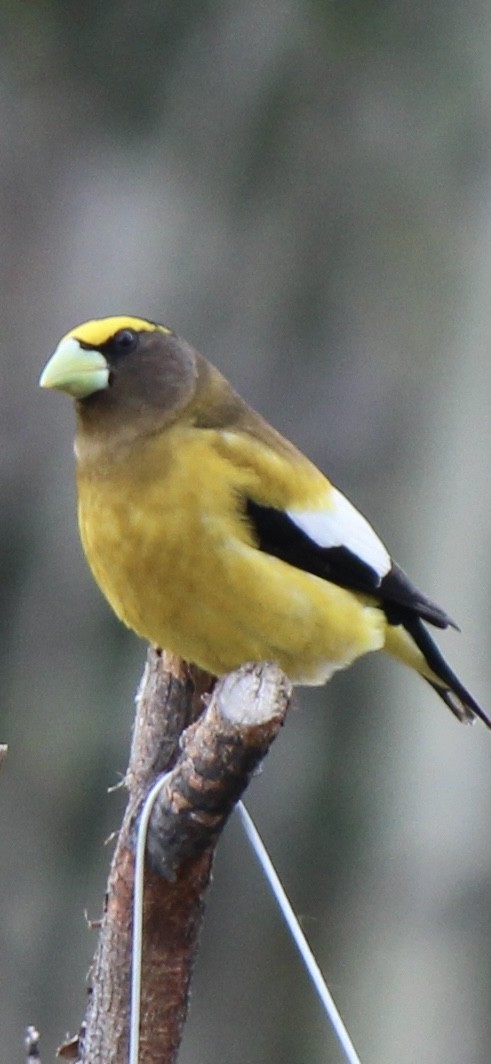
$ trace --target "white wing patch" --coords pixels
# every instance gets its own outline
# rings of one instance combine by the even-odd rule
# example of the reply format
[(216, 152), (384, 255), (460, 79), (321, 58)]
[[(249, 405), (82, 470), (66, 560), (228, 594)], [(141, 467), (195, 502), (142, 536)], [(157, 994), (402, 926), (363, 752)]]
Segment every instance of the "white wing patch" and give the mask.
[(391, 567), (391, 559), (389, 553), (368, 522), (340, 491), (333, 488), (329, 498), (330, 507), (323, 510), (301, 511), (288, 510), (287, 514), (291, 521), (314, 542), (321, 548), (343, 547), (347, 549), (376, 572), (380, 580), (387, 574)]

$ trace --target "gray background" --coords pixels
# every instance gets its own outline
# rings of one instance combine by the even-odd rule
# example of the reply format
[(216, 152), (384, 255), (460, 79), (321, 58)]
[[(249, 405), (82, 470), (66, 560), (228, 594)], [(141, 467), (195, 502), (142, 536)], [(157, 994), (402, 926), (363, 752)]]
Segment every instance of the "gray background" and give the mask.
[[(64, 3), (2, 4), (1, 203), (1, 674), (0, 739), (11, 745), (0, 783), (0, 1058), (19, 1061), (24, 1024), (39, 1025), (45, 1061), (84, 1012), (84, 980), (96, 941), (83, 916), (99, 916), (110, 852), (103, 842), (119, 822), (122, 795), (106, 793), (125, 769), (135, 690), (144, 660), (145, 646), (118, 625), (88, 575), (78, 542), (72, 474), (72, 412), (66, 398), (37, 391), (38, 374), (61, 334), (88, 317), (123, 312), (152, 317), (173, 327), (215, 361), (247, 399), (312, 456), (370, 517), (404, 568), (463, 625), (464, 635), (445, 634), (440, 644), (489, 712), (489, 624), (491, 219), (490, 215), (491, 11), (486, 3), (343, 3), (309, 0)], [(487, 1064), (490, 1055), (491, 745), (482, 726), (463, 730), (419, 679), (379, 656), (363, 661), (318, 692), (299, 691), (296, 707), (248, 799), (366, 1064)], [(185, 1064), (337, 1063), (341, 1058), (236, 823), (221, 841), (181, 1061)]]

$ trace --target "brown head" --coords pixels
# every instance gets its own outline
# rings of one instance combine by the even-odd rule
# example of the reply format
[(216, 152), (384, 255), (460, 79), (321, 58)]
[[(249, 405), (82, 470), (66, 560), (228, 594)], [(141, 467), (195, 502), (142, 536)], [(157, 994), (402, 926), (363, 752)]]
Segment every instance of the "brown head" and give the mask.
[(41, 386), (65, 391), (76, 400), (79, 415), (86, 428), (103, 420), (106, 428), (131, 420), (158, 416), (160, 422), (172, 421), (193, 398), (199, 375), (198, 363), (200, 356), (168, 328), (142, 319), (121, 316), (90, 321), (72, 330), (64, 336), (44, 369), (40, 381)]
[(186, 342), (165, 326), (139, 318), (118, 316), (89, 321), (73, 329), (63, 337), (41, 375), (40, 386), (65, 391), (75, 399), (80, 427), (86, 432), (97, 434), (127, 430), (142, 433), (173, 423), (185, 410), (193, 424), (221, 426), (235, 422), (243, 411), (244, 405), (223, 376)]

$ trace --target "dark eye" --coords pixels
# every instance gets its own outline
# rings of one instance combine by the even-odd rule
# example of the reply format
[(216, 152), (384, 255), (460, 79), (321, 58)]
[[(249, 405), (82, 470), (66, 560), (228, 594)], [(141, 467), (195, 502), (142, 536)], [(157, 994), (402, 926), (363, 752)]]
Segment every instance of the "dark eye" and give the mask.
[(138, 335), (134, 330), (128, 329), (123, 329), (116, 333), (112, 340), (111, 345), (113, 353), (117, 355), (125, 355), (135, 350), (138, 344)]

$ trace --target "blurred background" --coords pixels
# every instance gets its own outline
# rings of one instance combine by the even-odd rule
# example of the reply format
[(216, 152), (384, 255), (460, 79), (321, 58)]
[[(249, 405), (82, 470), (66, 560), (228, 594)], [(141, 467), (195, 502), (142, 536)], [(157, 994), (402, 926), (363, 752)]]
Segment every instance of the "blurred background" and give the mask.
[[(106, 791), (125, 771), (136, 688), (146, 648), (115, 621), (85, 568), (76, 527), (72, 450), (73, 411), (66, 397), (37, 391), (38, 374), (62, 333), (88, 317), (125, 312), (164, 321), (214, 360), (246, 398), (317, 461), (370, 518), (414, 580), (461, 622), (463, 635), (443, 634), (444, 651), (489, 713), (490, 678), (491, 242), (491, 8), (483, 0), (379, 3), (319, 0), (107, 1), (30, 0), (1, 4), (1, 441), (1, 739), (11, 747), (0, 781), (0, 1059), (21, 1061), (24, 1026), (33, 1022), (41, 1031), (44, 1062), (68, 1032), (76, 1032), (85, 1009), (85, 978), (96, 942), (85, 921), (100, 914), (111, 848), (104, 842), (119, 822), (123, 797)], [(365, 1064), (489, 1064), (491, 1036), (491, 739), (480, 724), (465, 730), (419, 679), (379, 655), (364, 660), (319, 691), (303, 691), (248, 799)], [(219, 847), (181, 1063), (336, 1064), (342, 1060), (237, 824), (232, 822)]]

